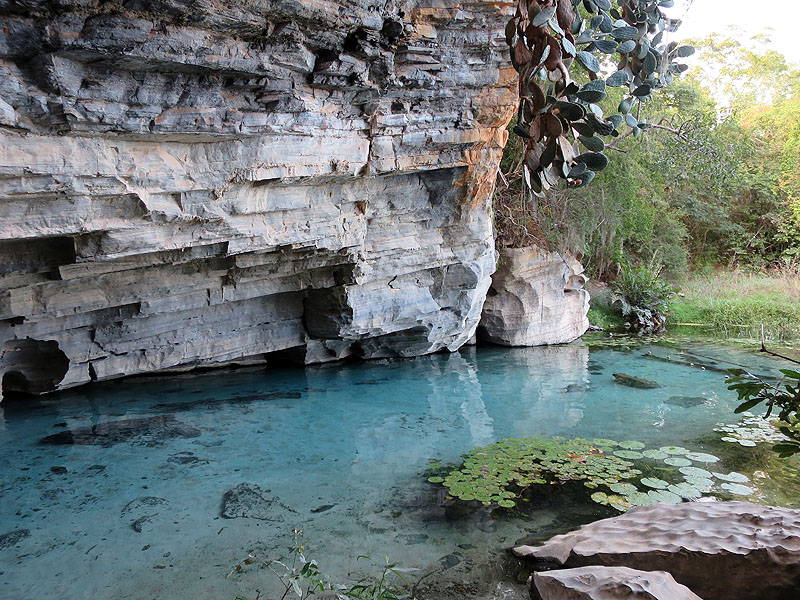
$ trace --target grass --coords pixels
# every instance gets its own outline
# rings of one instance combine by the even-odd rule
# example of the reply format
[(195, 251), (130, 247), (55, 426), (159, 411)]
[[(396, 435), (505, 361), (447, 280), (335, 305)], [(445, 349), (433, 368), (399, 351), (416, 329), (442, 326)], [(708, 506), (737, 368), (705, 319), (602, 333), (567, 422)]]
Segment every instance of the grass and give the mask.
[[(800, 273), (778, 273), (756, 274), (739, 271), (719, 271), (709, 274), (693, 275), (679, 281), (672, 282), (678, 293), (670, 302), (668, 325), (670, 329), (681, 325), (706, 331), (711, 330), (715, 333), (730, 337), (757, 339), (760, 335), (760, 325), (764, 324), (767, 339), (785, 341), (800, 340)], [(621, 315), (619, 305), (612, 305), (608, 286), (595, 282), (590, 282), (587, 287), (591, 295), (591, 308), (588, 315), (590, 323), (608, 330), (624, 331), (624, 320)]]
[(624, 330), (624, 325), (625, 321), (620, 312), (620, 305), (611, 305), (611, 294), (608, 286), (591, 280), (587, 285), (591, 298), (590, 304), (591, 306), (587, 316), (591, 324), (606, 330)]
[(721, 271), (707, 275), (690, 277), (675, 284), (680, 293), (671, 301), (670, 323), (674, 325), (709, 326), (727, 335), (739, 337), (758, 337), (761, 324), (765, 325), (766, 334), (769, 339), (789, 340), (800, 338), (800, 273), (786, 273), (755, 274), (738, 271)]

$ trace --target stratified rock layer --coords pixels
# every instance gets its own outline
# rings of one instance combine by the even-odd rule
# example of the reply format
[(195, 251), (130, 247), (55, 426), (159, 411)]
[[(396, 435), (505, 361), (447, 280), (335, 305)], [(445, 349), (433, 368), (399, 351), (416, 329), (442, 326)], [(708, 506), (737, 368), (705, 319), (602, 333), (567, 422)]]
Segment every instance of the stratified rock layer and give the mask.
[(499, 251), (498, 267), (493, 277), (478, 330), (478, 338), (496, 344), (512, 346), (531, 346), (572, 342), (588, 330), (589, 293), (583, 288), (586, 281), (582, 265), (574, 258), (533, 246), (519, 249), (503, 249)]
[(488, 203), (515, 98), (513, 71), (508, 65), (502, 27), (512, 6), (493, 2), (348, 0), (302, 3), (279, 0), (172, 2), (69, 0), (0, 5), (0, 369), (4, 389), (36, 393), (137, 373), (262, 359), (265, 354), (284, 351), (301, 362), (319, 362), (351, 357), (408, 356), (458, 347), (473, 336), (495, 264)]
[(706, 503), (661, 504), (636, 508), (623, 515), (589, 524), (573, 532), (555, 537), (540, 547), (521, 546), (513, 550), (518, 556), (573, 567), (592, 565), (623, 566), (645, 571), (667, 571), (676, 580), (706, 600), (796, 600), (800, 584), (800, 511), (740, 502)]
[(703, 600), (687, 588), (676, 582), (670, 574), (662, 571), (641, 571), (624, 567), (610, 567), (588, 566), (578, 568), (557, 570), (533, 574), (529, 583), (532, 600)]

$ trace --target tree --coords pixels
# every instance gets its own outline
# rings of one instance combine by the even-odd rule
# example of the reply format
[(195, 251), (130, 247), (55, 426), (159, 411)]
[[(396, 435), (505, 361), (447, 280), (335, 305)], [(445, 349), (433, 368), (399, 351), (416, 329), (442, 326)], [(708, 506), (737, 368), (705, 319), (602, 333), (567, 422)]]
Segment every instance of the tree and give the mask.
[[(654, 90), (670, 85), (675, 75), (689, 68), (673, 60), (693, 54), (693, 48), (665, 42), (665, 35), (674, 25), (660, 9), (673, 5), (671, 0), (601, 0), (518, 0), (516, 12), (506, 26), (506, 41), (511, 50), (511, 61), (519, 75), (519, 108), (514, 132), (526, 139), (522, 170), (527, 188), (540, 195), (563, 179), (575, 187), (585, 186), (608, 164), (603, 137), (617, 136), (623, 121), (636, 135), (648, 126), (637, 118), (641, 105), (651, 99)], [(628, 90), (618, 104), (618, 112), (607, 117), (598, 103), (607, 97), (609, 86)], [(606, 57), (619, 56), (615, 69), (607, 78), (601, 77), (605, 69)], [(581, 67), (589, 80), (580, 85), (571, 79), (573, 67)], [(573, 140), (578, 140), (587, 151), (579, 152)]]

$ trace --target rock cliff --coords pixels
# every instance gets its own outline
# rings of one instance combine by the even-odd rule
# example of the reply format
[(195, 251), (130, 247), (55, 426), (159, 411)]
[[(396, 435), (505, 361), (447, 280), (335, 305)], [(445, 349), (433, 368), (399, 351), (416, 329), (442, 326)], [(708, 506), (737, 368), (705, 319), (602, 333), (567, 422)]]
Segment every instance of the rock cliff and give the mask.
[(270, 353), (282, 353), (308, 363), (347, 357), (409, 356), (458, 347), (474, 334), (495, 262), (488, 204), (517, 91), (502, 32), (511, 3), (446, 0), (352, 0), (301, 2), (286, 0), (156, 0), (67, 0), (0, 3), (0, 368), (4, 389), (37, 393), (137, 373), (264, 359)]

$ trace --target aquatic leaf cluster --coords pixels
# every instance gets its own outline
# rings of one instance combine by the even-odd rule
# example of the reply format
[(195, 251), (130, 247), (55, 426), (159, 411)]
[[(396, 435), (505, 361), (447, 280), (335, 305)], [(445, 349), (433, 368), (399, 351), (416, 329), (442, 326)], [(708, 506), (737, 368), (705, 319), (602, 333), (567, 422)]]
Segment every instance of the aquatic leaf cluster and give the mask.
[(788, 441), (785, 435), (779, 432), (769, 419), (746, 412), (739, 423), (731, 425), (723, 423), (718, 423), (713, 430), (724, 434), (721, 440), (726, 442), (735, 443), (747, 447), (754, 447), (759, 443), (771, 442), (776, 443)]
[[(505, 33), (512, 64), (519, 74), (519, 108), (514, 133), (525, 139), (524, 172), (527, 187), (539, 196), (563, 179), (576, 188), (587, 184), (608, 164), (603, 137), (620, 135), (618, 130), (624, 123), (636, 135), (648, 126), (634, 115), (636, 105), (648, 100), (655, 89), (668, 85), (676, 75), (686, 70), (687, 66), (674, 61), (693, 54), (693, 48), (665, 42), (665, 34), (675, 25), (662, 13), (662, 8), (672, 4), (669, 0), (518, 0), (515, 14), (508, 22)], [(598, 103), (605, 99), (609, 87), (623, 88), (626, 92), (615, 114), (605, 117)], [(581, 86), (571, 80), (570, 69), (574, 66), (586, 72), (589, 81)], [(609, 77), (602, 79), (603, 63), (607, 58), (617, 66)]]
[(531, 438), (509, 438), (485, 447), (477, 447), (467, 454), (461, 467), (452, 470), (444, 477), (430, 477), (429, 482), (443, 484), (451, 495), (465, 501), (476, 500), (486, 505), (495, 503), (502, 507), (512, 508), (523, 491), (536, 484), (551, 484), (569, 481), (582, 481), (586, 487), (596, 488), (602, 485), (611, 485), (640, 474), (629, 460), (611, 453), (612, 446), (618, 444), (610, 440), (599, 440), (591, 441), (579, 438), (570, 440), (535, 437)]
[[(665, 446), (655, 449), (646, 449), (645, 444), (637, 441), (618, 442), (610, 439), (574, 439), (533, 437), (529, 438), (509, 438), (488, 446), (477, 447), (464, 456), (464, 462), (460, 467), (446, 468), (435, 462), (427, 481), (447, 487), (450, 496), (466, 502), (476, 501), (486, 506), (513, 508), (520, 500), (527, 501), (535, 486), (561, 484), (572, 481), (582, 482), (585, 487), (595, 491), (589, 496), (593, 501), (623, 511), (635, 506), (644, 506), (660, 502), (677, 503), (713, 493), (749, 495), (754, 491), (744, 484), (750, 480), (744, 474), (712, 472), (700, 467), (719, 462), (719, 458), (711, 454), (691, 451), (679, 446)], [(660, 469), (661, 476), (643, 476), (643, 471), (653, 472)]]
[(772, 448), (783, 458), (800, 452), (800, 372), (792, 369), (779, 369), (783, 377), (776, 383), (772, 383), (758, 376), (741, 369), (729, 369), (730, 376), (727, 381), (729, 390), (735, 390), (741, 403), (735, 410), (736, 413), (743, 413), (763, 402), (767, 408), (765, 418), (769, 418), (777, 407), (779, 417), (773, 422), (778, 429), (787, 439), (775, 444)]

